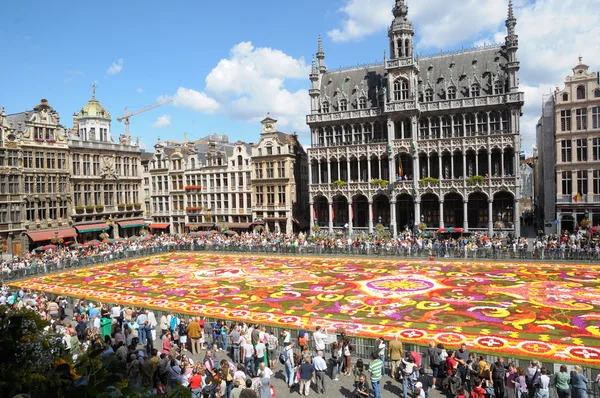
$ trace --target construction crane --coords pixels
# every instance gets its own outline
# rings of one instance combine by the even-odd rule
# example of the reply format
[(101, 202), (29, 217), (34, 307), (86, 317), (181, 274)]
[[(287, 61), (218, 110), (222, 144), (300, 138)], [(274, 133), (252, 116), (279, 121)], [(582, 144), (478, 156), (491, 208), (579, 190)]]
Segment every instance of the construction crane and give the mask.
[(128, 109), (129, 108), (125, 107), (124, 115), (116, 119), (120, 122), (125, 121), (125, 134), (129, 136), (129, 118), (133, 116), (147, 111), (174, 101), (170, 98), (165, 100), (164, 100), (154, 104), (138, 110), (128, 114)]

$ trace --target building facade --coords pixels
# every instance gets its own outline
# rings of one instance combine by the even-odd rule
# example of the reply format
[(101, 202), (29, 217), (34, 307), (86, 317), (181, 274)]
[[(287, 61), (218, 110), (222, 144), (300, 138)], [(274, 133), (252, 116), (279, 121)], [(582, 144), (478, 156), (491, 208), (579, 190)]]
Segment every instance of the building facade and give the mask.
[(120, 135), (115, 142), (111, 128), (111, 117), (109, 112), (95, 99), (95, 90), (89, 102), (73, 117), (73, 128), (70, 135), (71, 179), (72, 212), (71, 217), (79, 235), (79, 240), (84, 242), (93, 239), (99, 239), (100, 235), (105, 232), (112, 238), (126, 237), (138, 235), (145, 223), (143, 216), (143, 207), (141, 202), (142, 188), (141, 151), (138, 142), (132, 142), (129, 135)]
[(263, 224), (267, 231), (289, 233), (307, 228), (308, 198), (307, 194), (308, 182), (308, 170), (307, 155), (297, 136), (284, 133), (277, 131), (276, 120), (268, 117), (261, 121), (262, 129), (259, 142), (252, 147), (252, 214), (254, 222)]
[(566, 77), (564, 89), (557, 88), (554, 94), (555, 153), (556, 205), (558, 231), (574, 231), (583, 218), (588, 218), (595, 225), (600, 225), (600, 86), (597, 73), (589, 71), (588, 65), (584, 64), (580, 56), (579, 63), (573, 69), (573, 75)]
[(311, 133), (311, 147), (308, 151), (311, 225), (318, 225), (329, 230), (347, 228), (352, 232), (371, 232), (378, 223), (396, 233), (423, 221), (430, 229), (454, 227), (491, 234), (501, 230), (520, 235), (519, 181), (520, 119), (524, 95), (519, 89), (518, 37), (514, 31), (517, 23), (511, 2), (506, 22), (507, 34), (504, 44), (416, 58), (413, 40), (415, 32), (408, 16), (408, 8), (404, 0), (396, 0), (392, 23), (388, 31), (390, 58), (379, 64), (328, 71), (324, 63), (325, 55), (320, 41), (310, 76), (311, 114), (306, 117)]
[[(13, 227), (8, 239), (13, 255), (19, 255), (42, 243), (51, 243), (52, 239), (75, 240), (77, 233), (71, 225), (71, 198), (69, 152), (69, 135), (66, 128), (60, 124), (59, 113), (49, 105), (47, 100), (43, 99), (32, 110), (6, 116), (6, 122), (11, 130), (7, 144), (6, 160), (1, 161), (9, 168), (6, 190), (0, 188), (1, 191), (10, 193), (11, 202), (10, 213)], [(21, 221), (20, 226), (21, 232), (14, 228), (18, 225), (17, 220)]]
[(545, 95), (543, 99), (542, 115), (538, 121), (536, 128), (536, 146), (533, 151), (535, 160), (534, 166), (535, 174), (534, 178), (536, 213), (538, 230), (543, 230), (545, 234), (553, 234), (557, 232), (558, 221), (556, 217), (556, 157), (555, 126), (554, 95)]
[(226, 137), (219, 137), (218, 141), (201, 140), (196, 142), (172, 143), (158, 143), (152, 156), (144, 161), (148, 163), (145, 190), (152, 216), (150, 228), (166, 230), (175, 233), (181, 233), (224, 228), (240, 231), (248, 231), (252, 225), (251, 198), (251, 145), (243, 142), (229, 143)]

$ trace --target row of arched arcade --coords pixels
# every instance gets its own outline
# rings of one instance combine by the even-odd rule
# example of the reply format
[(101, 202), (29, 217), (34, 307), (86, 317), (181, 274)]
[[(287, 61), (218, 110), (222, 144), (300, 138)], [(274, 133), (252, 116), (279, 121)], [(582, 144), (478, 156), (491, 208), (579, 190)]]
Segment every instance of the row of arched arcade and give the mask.
[(377, 224), (381, 224), (395, 234), (407, 229), (412, 230), (415, 224), (425, 223), (428, 230), (436, 230), (440, 228), (462, 228), (466, 231), (481, 231), (491, 235), (494, 231), (505, 230), (514, 230), (515, 234), (519, 235), (519, 203), (510, 191), (498, 191), (490, 197), (484, 192), (474, 192), (465, 197), (457, 192), (450, 192), (440, 197), (433, 193), (422, 194), (415, 200), (411, 194), (401, 194), (391, 198), (387, 194), (379, 193), (371, 199), (361, 193), (349, 199), (342, 194), (335, 196), (330, 200), (322, 195), (315, 196), (312, 201), (311, 223), (331, 232), (338, 229), (343, 229), (352, 232), (372, 232)]

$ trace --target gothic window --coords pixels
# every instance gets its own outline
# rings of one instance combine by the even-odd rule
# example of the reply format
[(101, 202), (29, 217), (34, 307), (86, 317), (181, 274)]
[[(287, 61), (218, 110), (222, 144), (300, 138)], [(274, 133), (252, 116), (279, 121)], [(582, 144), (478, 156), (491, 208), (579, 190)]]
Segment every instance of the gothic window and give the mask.
[(473, 84), (471, 87), (471, 97), (479, 97), (480, 95), (480, 86), (477, 84)]
[(409, 96), (409, 92), (408, 81), (404, 79), (400, 78), (395, 80), (394, 85), (394, 100), (396, 101), (403, 100), (407, 100)]
[(440, 137), (440, 119), (437, 117), (432, 117), (430, 122), (431, 128), (431, 138), (435, 139), (439, 139)]
[(329, 113), (330, 108), (329, 107), (329, 102), (326, 101), (322, 103), (322, 113)]
[(564, 102), (568, 101), (568, 95), (566, 92), (564, 95), (563, 93), (562, 99)]
[(460, 113), (459, 115), (454, 115), (453, 120), (454, 118), (454, 136), (457, 137), (462, 137), (463, 135), (463, 117)]
[(452, 135), (451, 125), (452, 121), (450, 116), (443, 116), (442, 119), (442, 134), (443, 138), (450, 138)]
[(344, 99), (343, 98), (340, 102), (340, 111), (347, 111), (347, 101)]
[(465, 124), (467, 136), (474, 136), (475, 132), (475, 123), (476, 125), (475, 119), (475, 115), (473, 114), (468, 114), (466, 115), (465, 116)]
[(367, 101), (365, 97), (360, 97), (359, 100), (359, 109), (366, 109), (367, 107)]
[(490, 125), (491, 133), (497, 133), (501, 130), (500, 113), (496, 111), (492, 111), (490, 115)]
[(494, 94), (497, 95), (503, 94), (504, 88), (504, 86), (502, 82), (498, 81), (494, 83)]
[(594, 92), (594, 97), (596, 98), (600, 98), (600, 89), (596, 89)]
[(419, 122), (419, 132), (420, 136), (419, 138), (425, 139), (429, 138), (429, 122), (428, 118), (421, 118)]
[(477, 130), (480, 135), (486, 135), (487, 133), (487, 114), (481, 112), (476, 115), (477, 119)]
[(427, 89), (425, 92), (425, 102), (432, 102), (434, 97), (433, 90), (431, 89)]
[(453, 86), (452, 86), (448, 88), (447, 95), (447, 99), (451, 100), (456, 99), (456, 88)]
[(586, 93), (585, 86), (581, 85), (577, 87), (577, 98), (578, 100), (585, 99), (586, 95)]

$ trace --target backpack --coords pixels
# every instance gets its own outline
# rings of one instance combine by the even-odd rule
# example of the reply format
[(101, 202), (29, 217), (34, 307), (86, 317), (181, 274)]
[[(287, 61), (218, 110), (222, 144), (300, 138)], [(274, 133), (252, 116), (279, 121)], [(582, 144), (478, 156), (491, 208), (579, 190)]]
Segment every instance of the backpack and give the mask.
[(302, 337), (298, 337), (298, 344), (300, 347), (304, 347), (305, 346), (307, 342), (305, 337), (303, 335)]
[(435, 349), (432, 355), (431, 359), (431, 363), (435, 366), (437, 366), (441, 365), (441, 360), (440, 353), (441, 355), (441, 350)]
[(279, 355), (279, 361), (281, 364), (285, 364), (286, 363), (288, 358), (287, 353), (288, 352), (284, 351)]
[(187, 327), (184, 323), (180, 323), (179, 328), (179, 334), (183, 336), (183, 335), (187, 335), (188, 329), (187, 331)]
[(492, 380), (504, 380), (504, 379), (506, 375), (506, 370), (502, 367), (501, 367), (496, 364), (494, 364), (492, 368)]

